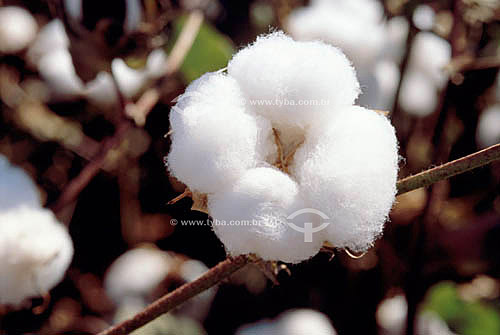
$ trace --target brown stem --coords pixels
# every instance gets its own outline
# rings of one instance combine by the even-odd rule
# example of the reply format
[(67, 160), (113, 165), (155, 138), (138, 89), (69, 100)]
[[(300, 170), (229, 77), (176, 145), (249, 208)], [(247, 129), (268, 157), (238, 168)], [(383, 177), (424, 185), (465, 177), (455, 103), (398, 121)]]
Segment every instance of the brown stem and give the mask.
[(397, 184), (398, 191), (398, 195), (408, 192), (421, 187), (426, 187), (441, 180), (447, 179), (451, 177), (485, 165), (489, 163), (500, 159), (500, 144), (497, 144), (472, 154), (419, 173), (399, 180)]
[(97, 335), (123, 335), (128, 334), (181, 304), (192, 297), (215, 285), (250, 262), (251, 262), (251, 257), (242, 255), (232, 259), (228, 258), (211, 269), (197, 279), (189, 283), (183, 285), (177, 289), (159, 299), (132, 318), (124, 321), (115, 326), (101, 332)]

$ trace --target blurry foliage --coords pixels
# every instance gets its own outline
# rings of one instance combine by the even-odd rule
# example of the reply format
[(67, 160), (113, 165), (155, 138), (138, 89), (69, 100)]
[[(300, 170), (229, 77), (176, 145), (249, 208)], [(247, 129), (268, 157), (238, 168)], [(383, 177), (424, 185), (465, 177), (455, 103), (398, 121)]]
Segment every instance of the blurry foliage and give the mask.
[[(215, 71), (225, 67), (235, 51), (235, 48), (231, 40), (219, 32), (209, 23), (205, 21), (202, 25), (190, 51), (185, 58), (180, 70), (185, 83), (187, 84), (196, 79), (205, 73)], [(170, 51), (175, 43), (186, 21), (187, 17), (184, 15), (174, 21), (173, 37), (170, 44), (168, 45), (167, 50)]]
[(500, 310), (495, 306), (489, 303), (480, 301), (466, 301), (460, 297), (456, 284), (452, 282), (442, 282), (432, 287), (428, 292), (423, 308), (436, 313), (452, 327), (458, 334), (465, 335), (495, 335), (500, 334)]

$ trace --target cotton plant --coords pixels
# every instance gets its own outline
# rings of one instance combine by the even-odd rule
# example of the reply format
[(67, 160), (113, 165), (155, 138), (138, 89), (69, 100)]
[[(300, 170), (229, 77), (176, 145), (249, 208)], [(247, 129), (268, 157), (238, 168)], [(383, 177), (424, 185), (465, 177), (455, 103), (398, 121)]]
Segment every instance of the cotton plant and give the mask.
[(379, 1), (371, 0), (313, 0), (309, 6), (296, 9), (287, 18), (286, 27), (291, 36), (299, 40), (320, 40), (342, 49), (356, 68), (362, 91), (358, 101), (359, 105), (385, 110), (391, 108), (396, 90), (396, 84), (387, 91), (387, 86), (383, 87), (384, 74), (374, 70), (380, 62), (390, 63), (392, 68), (390, 74), (397, 70), (399, 77), (399, 69), (397, 65), (404, 50), (404, 43), (408, 29), (406, 19), (396, 18), (387, 23), (383, 16), (383, 8)]
[(65, 226), (61, 225), (52, 212), (41, 207), (40, 195), (35, 185), (29, 176), (19, 168), (11, 166), (5, 156), (0, 156), (0, 266), (2, 270), (0, 277), (0, 305), (6, 305), (16, 308), (23, 307), (28, 299), (44, 295), (62, 280), (73, 256), (73, 244)]
[(495, 144), (500, 143), (500, 102), (489, 107), (482, 111), (479, 117), (479, 121), (478, 126), (476, 132), (476, 139), (478, 143), (481, 148), (485, 148)]
[[(304, 261), (318, 253), (325, 241), (336, 247), (358, 252), (366, 251), (382, 233), (384, 225), (395, 198), (398, 167), (398, 147), (394, 129), (385, 116), (354, 104), (360, 90), (355, 71), (341, 50), (319, 41), (296, 41), (280, 31), (256, 38), (256, 42), (238, 52), (229, 63), (227, 70), (206, 74), (191, 84), (170, 113), (172, 145), (166, 163), (171, 174), (186, 185), (193, 195), (204, 194), (208, 212), (213, 219), (213, 230), (224, 245), (229, 255), (255, 254), (265, 260), (278, 260), (291, 263)], [(305, 237), (306, 222), (315, 233)], [(246, 222), (251, 224), (228, 224), (232, 222)]]
[(317, 311), (310, 309), (294, 309), (281, 313), (276, 319), (270, 320), (262, 320), (255, 323), (242, 326), (236, 331), (235, 335), (259, 335), (263, 334), (284, 335), (301, 335), (305, 334), (312, 335), (338, 335), (327, 316)]

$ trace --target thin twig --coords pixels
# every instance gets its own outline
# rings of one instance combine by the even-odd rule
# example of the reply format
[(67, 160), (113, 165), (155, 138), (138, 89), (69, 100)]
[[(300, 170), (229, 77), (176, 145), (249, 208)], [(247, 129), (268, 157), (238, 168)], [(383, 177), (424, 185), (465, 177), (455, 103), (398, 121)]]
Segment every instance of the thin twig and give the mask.
[(426, 187), (441, 180), (447, 179), (451, 177), (485, 165), (489, 163), (500, 159), (500, 144), (497, 144), (472, 154), (419, 173), (405, 178), (398, 181), (397, 185), (398, 191), (398, 195), (408, 192), (421, 187)]
[(187, 300), (206, 290), (215, 285), (250, 262), (252, 258), (248, 256), (239, 256), (232, 259), (228, 258), (209, 270), (199, 278), (189, 283), (183, 285), (177, 289), (159, 299), (132, 318), (124, 321), (119, 324), (101, 332), (97, 335), (123, 335), (128, 334), (158, 317), (180, 305)]
[[(178, 71), (182, 65), (196, 38), (200, 29), (204, 19), (202, 11), (193, 11), (189, 16), (173, 48), (169, 55), (164, 69), (160, 76), (170, 76)], [(136, 124), (140, 125), (144, 125), (147, 115), (157, 103), (161, 96), (159, 85), (156, 85), (145, 91), (135, 104), (128, 104), (126, 107), (126, 114), (135, 120)]]
[(50, 207), (56, 214), (62, 210), (67, 205), (75, 201), (80, 193), (99, 171), (105, 163), (109, 152), (120, 145), (127, 132), (132, 126), (131, 122), (125, 121), (119, 125), (114, 135), (111, 137), (103, 141), (102, 148), (98, 154), (84, 167), (77, 177), (71, 180), (69, 184), (64, 189), (57, 201)]

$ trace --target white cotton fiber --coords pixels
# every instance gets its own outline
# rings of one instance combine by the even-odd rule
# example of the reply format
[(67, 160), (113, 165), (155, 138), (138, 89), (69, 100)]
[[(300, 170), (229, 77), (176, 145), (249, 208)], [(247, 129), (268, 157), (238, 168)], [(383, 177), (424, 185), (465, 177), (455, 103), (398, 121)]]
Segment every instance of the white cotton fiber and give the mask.
[(443, 88), (448, 79), (448, 75), (446, 73), (444, 68), (451, 60), (451, 46), (448, 41), (430, 32), (420, 32), (415, 37), (411, 49), (408, 67), (414, 70), (423, 72), (423, 74), (430, 78), (438, 88)]
[(14, 6), (0, 7), (0, 53), (16, 53), (26, 48), (35, 38), (38, 28), (37, 22), (29, 12), (23, 8)]
[(54, 19), (41, 28), (35, 40), (28, 50), (27, 54), (27, 58), (32, 67), (36, 67), (42, 56), (52, 51), (63, 49), (68, 49), (70, 42), (65, 30), (63, 23), (58, 19)]
[(418, 29), (423, 30), (430, 30), (433, 28), (435, 20), (435, 13), (433, 8), (427, 5), (418, 5), (415, 9), (413, 13), (412, 18), (414, 24)]
[(172, 142), (171, 151), (167, 158), (168, 168), (172, 175), (184, 183), (193, 191), (204, 193), (214, 193), (239, 178), (248, 169), (254, 167), (265, 157), (270, 148), (269, 139), (271, 135), (270, 122), (245, 112), (244, 102), (237, 83), (234, 79), (221, 73), (215, 73), (204, 77), (193, 84), (179, 100), (178, 104), (172, 108), (170, 115), (170, 121), (173, 132), (171, 136)]
[(396, 63), (390, 60), (384, 60), (377, 63), (374, 70), (374, 75), (376, 79), (379, 89), (379, 95), (377, 100), (377, 104), (370, 107), (377, 109), (385, 111), (389, 111), (392, 109), (396, 94), (397, 88), (400, 78), (400, 72), (399, 68)]
[(383, 47), (385, 36), (385, 29), (382, 19), (383, 9), (377, 1), (343, 1), (323, 1), (315, 2), (310, 6), (297, 9), (290, 14), (287, 21), (287, 29), (293, 37), (299, 40), (321, 40), (342, 49), (354, 63), (356, 67), (367, 67), (375, 62)]
[(500, 104), (496, 104), (488, 108), (481, 112), (477, 129), (476, 136), (477, 141), (480, 147), (484, 148), (495, 144), (500, 143)]
[[(233, 256), (244, 254), (253, 253), (265, 260), (281, 260), (285, 262), (296, 263), (310, 258), (320, 250), (323, 240), (320, 234), (313, 234), (313, 242), (304, 242), (304, 234), (291, 228), (287, 223), (290, 215), (299, 210), (307, 207), (300, 195), (298, 185), (286, 174), (274, 168), (263, 167), (250, 170), (229, 189), (213, 195), (209, 197), (208, 207), (213, 220), (213, 228), (216, 234), (225, 246), (228, 253)], [(312, 222), (311, 218), (306, 215), (301, 218), (305, 222)]]
[(433, 113), (436, 109), (438, 101), (438, 89), (430, 78), (420, 71), (409, 69), (406, 73), (403, 79), (399, 96), (399, 103), (404, 111), (412, 115), (420, 117), (424, 117)]
[(71, 261), (73, 254), (73, 247), (71, 239), (65, 227), (59, 223), (51, 211), (38, 207), (21, 206), (7, 211), (0, 211), (0, 266), (2, 273), (0, 280), (0, 304), (19, 306), (25, 299), (39, 296), (46, 293), (61, 281)]
[(107, 271), (104, 281), (104, 286), (107, 293), (112, 300), (118, 305), (124, 302), (128, 299), (135, 299), (144, 300), (150, 296), (154, 290), (168, 274), (173, 269), (172, 260), (168, 253), (158, 249), (142, 247), (129, 250), (114, 261)]
[(392, 60), (398, 64), (402, 61), (403, 56), (405, 52), (406, 44), (407, 39), (409, 31), (409, 23), (407, 19), (403, 16), (396, 16), (387, 21), (387, 29), (386, 42), (383, 53), (384, 53), (384, 56)]
[(287, 311), (281, 314), (274, 320), (264, 320), (251, 324), (242, 326), (237, 330), (236, 335), (305, 335), (336, 335), (336, 332), (327, 316), (319, 312), (309, 309), (298, 309)]
[(382, 231), (395, 198), (398, 167), (398, 147), (394, 129), (386, 117), (374, 112), (357, 106), (347, 109), (333, 122), (325, 125), (325, 129), (316, 133), (314, 137), (308, 138), (302, 147), (296, 153), (291, 174), (296, 177), (302, 193), (312, 208), (319, 210), (328, 216), (331, 223), (326, 229), (326, 239), (338, 248), (348, 248), (354, 251), (363, 251), (370, 247)]
[(22, 206), (37, 207), (41, 206), (41, 201), (39, 192), (34, 182), (22, 169), (12, 166), (6, 157), (0, 154), (0, 213), (10, 209)]
[(129, 99), (133, 98), (140, 93), (141, 90), (143, 89), (149, 78), (146, 70), (139, 70), (131, 68), (120, 58), (114, 58), (111, 64), (112, 73), (115, 78), (119, 88), (121, 92), (125, 97)]
[(50, 89), (52, 99), (58, 101), (70, 100), (81, 96), (84, 92), (84, 84), (78, 76), (72, 61), (71, 55), (67, 49), (64, 49), (56, 49), (45, 54), (41, 57), (38, 63), (38, 70), (41, 76)]
[(85, 87), (85, 96), (88, 101), (102, 109), (109, 109), (115, 106), (119, 103), (119, 98), (117, 89), (112, 76), (110, 73), (102, 71), (103, 72), (99, 72), (95, 78), (87, 83)]
[(359, 87), (354, 70), (345, 56), (339, 49), (318, 41), (312, 42), (297, 42), (280, 31), (264, 36), (258, 37), (256, 42), (238, 52), (228, 64), (228, 75), (236, 79), (247, 102), (247, 107), (265, 117), (275, 124), (285, 124), (298, 126), (305, 128), (314, 123), (321, 123), (339, 107), (351, 105), (359, 94)]

